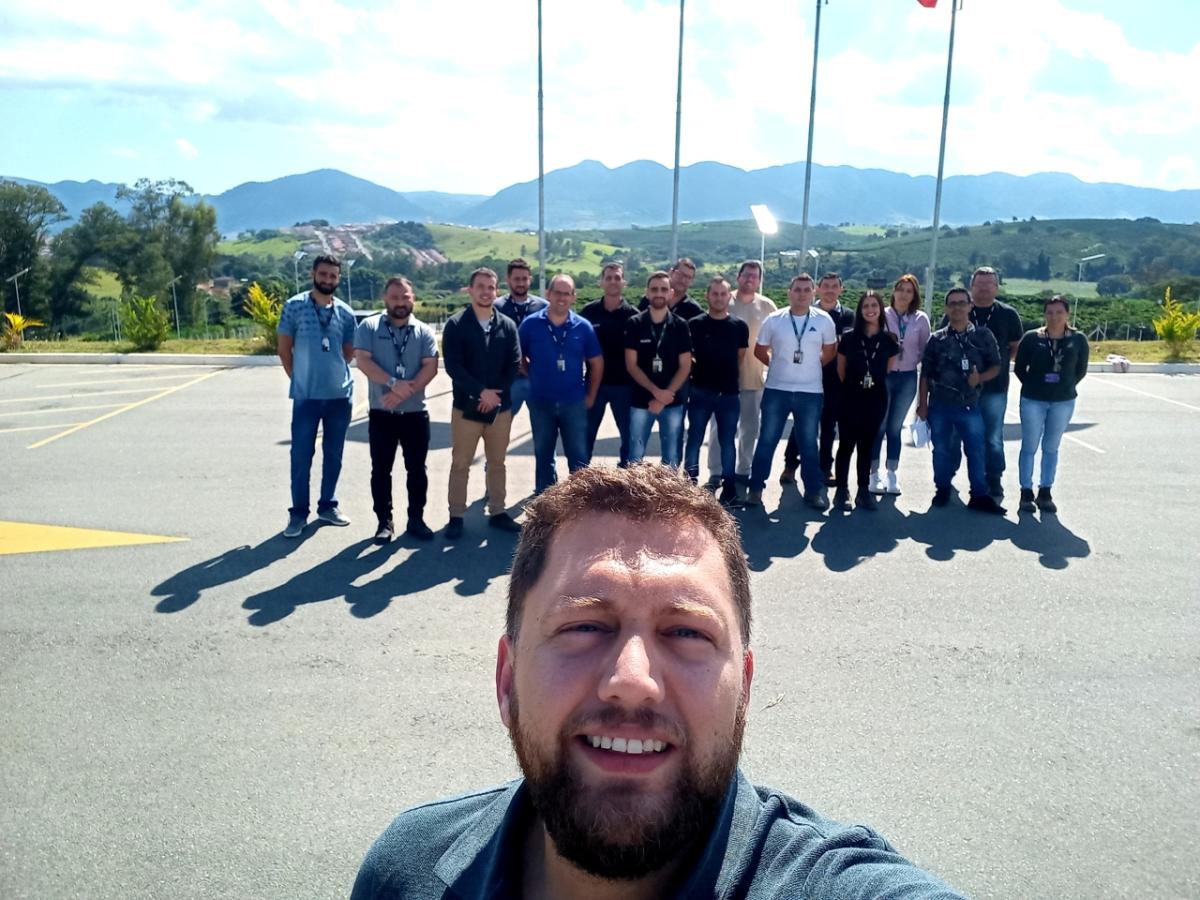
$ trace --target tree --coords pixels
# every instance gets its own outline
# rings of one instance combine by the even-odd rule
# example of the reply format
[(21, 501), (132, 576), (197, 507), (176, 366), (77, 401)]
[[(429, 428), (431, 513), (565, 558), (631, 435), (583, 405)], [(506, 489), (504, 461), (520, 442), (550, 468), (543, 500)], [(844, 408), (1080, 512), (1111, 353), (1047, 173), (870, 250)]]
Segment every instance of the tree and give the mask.
[[(52, 226), (66, 220), (65, 207), (44, 187), (33, 185), (20, 185), (11, 181), (0, 181), (0, 279), (6, 279), (25, 269), (31, 269), (21, 280), (27, 291), (22, 299), (22, 312), (43, 307), (45, 303), (44, 263), (40, 257), (40, 250)], [(16, 290), (5, 282), (3, 309), (16, 310)]]
[(1097, 293), (1104, 297), (1114, 297), (1126, 294), (1133, 288), (1133, 281), (1128, 275), (1106, 275), (1099, 279), (1096, 286)]

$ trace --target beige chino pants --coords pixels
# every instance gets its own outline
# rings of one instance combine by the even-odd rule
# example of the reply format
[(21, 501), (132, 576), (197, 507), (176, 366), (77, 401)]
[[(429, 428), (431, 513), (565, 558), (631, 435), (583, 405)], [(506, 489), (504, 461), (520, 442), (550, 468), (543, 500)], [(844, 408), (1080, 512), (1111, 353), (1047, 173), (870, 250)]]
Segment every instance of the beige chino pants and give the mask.
[(493, 516), (506, 512), (506, 469), (505, 460), (510, 438), (512, 419), (511, 411), (501, 412), (491, 424), (467, 420), (459, 409), (453, 409), (451, 417), (451, 447), (452, 455), (448, 491), (449, 517), (463, 517), (466, 511), (469, 474), (479, 443), (482, 438), (487, 466), (486, 475), (489, 515)]

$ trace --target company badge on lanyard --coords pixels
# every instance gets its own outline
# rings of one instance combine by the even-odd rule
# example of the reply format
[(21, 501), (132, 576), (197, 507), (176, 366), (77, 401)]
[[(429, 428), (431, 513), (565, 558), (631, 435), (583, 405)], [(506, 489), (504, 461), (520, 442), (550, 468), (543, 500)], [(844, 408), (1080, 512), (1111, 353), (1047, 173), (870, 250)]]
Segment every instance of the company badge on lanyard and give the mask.
[(398, 379), (403, 380), (406, 378), (406, 370), (403, 361), (403, 355), (414, 329), (411, 325), (407, 326), (403, 329), (404, 335), (402, 341), (398, 341), (395, 333), (390, 323), (385, 321), (388, 333), (396, 353), (396, 359), (394, 367), (394, 374)]
[(797, 348), (794, 352), (793, 357), (793, 363), (798, 365), (803, 363), (802, 336), (807, 330), (811, 314), (811, 307), (809, 311), (806, 315), (802, 325), (798, 330), (795, 322), (795, 318), (789, 311), (788, 316), (790, 322), (797, 342)]
[(564, 353), (566, 338), (566, 328), (569, 323), (569, 316), (568, 321), (563, 327), (563, 333), (561, 337), (557, 334), (553, 325), (547, 317), (546, 322), (550, 335), (558, 350), (558, 355), (556, 363), (557, 372), (566, 372), (566, 363)]
[(660, 355), (660, 349), (665, 333), (667, 326), (667, 322), (663, 321), (661, 327), (656, 330), (652, 323), (651, 328), (652, 333), (655, 337), (654, 356), (651, 363), (652, 373), (660, 375), (663, 371), (663, 361)]
[(1060, 345), (1063, 339), (1055, 339), (1047, 338), (1048, 345), (1052, 361), (1052, 368), (1050, 372), (1045, 373), (1044, 378), (1045, 383), (1056, 384), (1060, 382), (1061, 376), (1062, 361), (1064, 350)]
[(329, 305), (329, 315), (327, 319), (322, 319), (321, 309), (316, 302), (310, 295), (320, 331), (322, 335), (321, 340), (321, 348), (322, 352), (329, 352), (331, 349), (331, 342), (328, 333), (328, 329), (332, 324), (336, 311), (332, 302)]

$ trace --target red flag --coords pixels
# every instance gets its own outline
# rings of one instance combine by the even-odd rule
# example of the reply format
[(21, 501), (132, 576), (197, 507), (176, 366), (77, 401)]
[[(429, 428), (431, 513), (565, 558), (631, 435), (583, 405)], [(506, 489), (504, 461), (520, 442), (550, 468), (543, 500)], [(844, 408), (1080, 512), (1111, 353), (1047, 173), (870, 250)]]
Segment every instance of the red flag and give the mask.
[(933, 8), (936, 6), (937, 0), (918, 0), (918, 3), (924, 7), (929, 8)]

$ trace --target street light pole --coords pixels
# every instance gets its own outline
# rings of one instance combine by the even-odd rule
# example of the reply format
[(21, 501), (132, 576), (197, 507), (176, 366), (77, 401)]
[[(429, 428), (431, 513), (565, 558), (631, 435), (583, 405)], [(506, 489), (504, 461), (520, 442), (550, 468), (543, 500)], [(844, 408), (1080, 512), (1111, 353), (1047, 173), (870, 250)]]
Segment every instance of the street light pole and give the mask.
[(810, 257), (814, 259), (814, 271), (813, 276), (814, 282), (819, 282), (820, 260), (820, 252), (814, 249), (809, 249), (807, 252)]
[(807, 144), (803, 204), (801, 240), (801, 252), (807, 252), (809, 215), (815, 116), (815, 110), (817, 95), (817, 76), (819, 53), (820, 27), (822, 0), (816, 0), (815, 10), (814, 45)]
[(293, 253), (294, 273), (294, 278), (295, 290), (298, 295), (299, 292), (298, 261), (306, 255), (305, 251), (301, 250), (298, 250)]
[(762, 268), (762, 273), (765, 281), (765, 238), (768, 234), (773, 235), (778, 232), (778, 222), (765, 204), (752, 204), (750, 208), (761, 236), (760, 251), (760, 257), (759, 261)]
[(181, 331), (179, 313), (176, 290), (175, 284), (180, 281), (183, 276), (176, 276), (169, 284), (172, 293), (176, 327), (177, 333), (177, 339), (181, 339)]
[(355, 259), (351, 259), (346, 261), (348, 296), (348, 304), (352, 307), (353, 302), (352, 291), (352, 269), (357, 260)]
[(679, 9), (679, 36), (677, 70), (677, 86), (675, 128), (675, 148), (673, 178), (672, 221), (670, 265), (674, 265), (678, 258), (679, 206), (680, 162), (683, 57), (684, 41), (684, 0), (680, 0)]
[[(1085, 263), (1103, 258), (1107, 255), (1100, 253), (1083, 257), (1078, 260), (1078, 273), (1077, 284), (1081, 284)], [(1079, 288), (1076, 293), (1074, 306), (1072, 312), (1072, 327), (1076, 327), (1076, 316), (1079, 299)]]
[(19, 290), (19, 279), (30, 271), (31, 267), (26, 268), (7, 279), (7, 281), (13, 283), (16, 296), (17, 316), (22, 314)]

